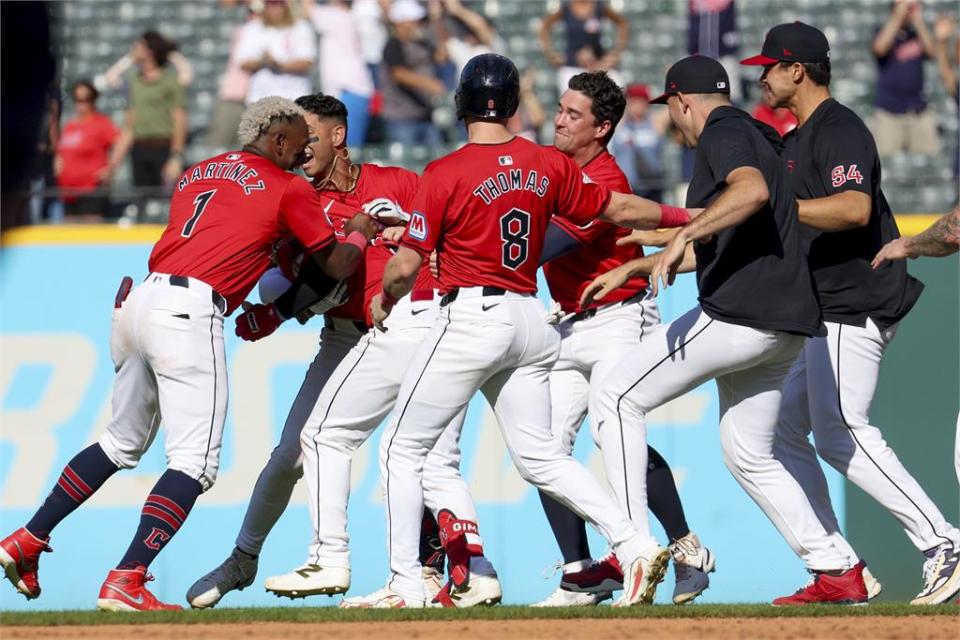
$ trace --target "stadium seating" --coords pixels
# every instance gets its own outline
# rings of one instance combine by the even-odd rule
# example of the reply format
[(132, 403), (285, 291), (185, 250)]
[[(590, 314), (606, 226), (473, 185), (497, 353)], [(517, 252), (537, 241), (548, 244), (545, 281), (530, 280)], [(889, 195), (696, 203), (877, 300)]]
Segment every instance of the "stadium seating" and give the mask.
[[(196, 76), (187, 94), (191, 139), (187, 159), (196, 159), (214, 151), (199, 144), (213, 111), (219, 78), (226, 62), (231, 31), (244, 19), (243, 7), (223, 7), (219, 3), (176, 0), (149, 3), (132, 0), (71, 1), (54, 4), (54, 31), (59, 40), (63, 87), (77, 79), (102, 73), (128, 49), (135, 38), (146, 29), (154, 28), (177, 41), (183, 54), (192, 62)], [(774, 0), (741, 0), (738, 15), (742, 53), (758, 51), (767, 26), (798, 19), (822, 26), (833, 44), (834, 92), (837, 98), (868, 117), (871, 112), (876, 70), (869, 43), (875, 29), (879, 27), (888, 5), (887, 0), (795, 0), (788, 4)], [(927, 85), (931, 104), (938, 111), (945, 149), (938, 158), (898, 155), (885, 160), (883, 174), (886, 193), (896, 211), (945, 211), (957, 201), (957, 186), (952, 174), (952, 158), (958, 143), (957, 112), (943, 90), (932, 62), (927, 69)], [(665, 66), (686, 53), (687, 2), (679, 0), (614, 0), (609, 4), (626, 15), (631, 23), (630, 45), (621, 62), (621, 75), (625, 82), (640, 81), (659, 86)], [(558, 6), (558, 0), (486, 0), (474, 3), (496, 26), (519, 69), (538, 68), (535, 89), (549, 113), (557, 97), (554, 74), (544, 61), (536, 35), (545, 12)], [(441, 150), (395, 146), (355, 149), (354, 157), (366, 161), (403, 164), (419, 170)], [(123, 90), (104, 92), (100, 108), (121, 122), (126, 102)], [(957, 4), (948, 0), (926, 1), (928, 18), (939, 12), (957, 13)], [(668, 175), (679, 180), (679, 150), (669, 150)], [(129, 183), (129, 171), (121, 171), (114, 184), (121, 188)], [(610, 29), (603, 35), (609, 44), (614, 36)], [(749, 85), (752, 71), (746, 69), (743, 76)], [(550, 124), (544, 129), (549, 140)], [(558, 46), (563, 37), (556, 32)]]

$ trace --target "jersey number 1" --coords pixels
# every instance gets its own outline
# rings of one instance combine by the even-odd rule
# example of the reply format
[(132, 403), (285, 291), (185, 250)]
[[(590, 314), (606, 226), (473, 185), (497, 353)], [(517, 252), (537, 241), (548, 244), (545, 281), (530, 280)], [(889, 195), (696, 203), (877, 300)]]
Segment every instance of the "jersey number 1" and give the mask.
[(501, 239), (503, 243), (502, 250), (502, 265), (514, 271), (528, 259), (528, 238), (530, 231), (530, 213), (514, 208), (500, 218)]
[(194, 201), (195, 208), (193, 214), (184, 225), (181, 234), (185, 239), (190, 237), (196, 224), (217, 190), (215, 189), (198, 194)]

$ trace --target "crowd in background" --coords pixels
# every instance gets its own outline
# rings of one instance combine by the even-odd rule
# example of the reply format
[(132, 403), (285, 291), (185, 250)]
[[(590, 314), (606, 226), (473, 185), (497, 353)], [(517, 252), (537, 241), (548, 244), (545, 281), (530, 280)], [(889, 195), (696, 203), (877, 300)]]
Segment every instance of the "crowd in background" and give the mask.
[[(463, 0), (248, 0), (245, 21), (235, 26), (210, 125), (200, 136), (204, 145), (219, 150), (238, 146), (236, 131), (244, 106), (270, 94), (293, 98), (318, 90), (339, 97), (349, 109), (348, 144), (453, 145), (463, 140), (463, 132), (448, 106), (462, 66), (473, 56), (487, 51), (511, 55), (495, 26), (482, 12), (482, 3)], [(62, 110), (58, 100), (51, 100), (34, 185), (58, 185), (60, 197), (33, 198), (33, 221), (98, 221), (109, 212), (109, 184), (120, 166), (129, 161), (133, 186), (161, 199), (184, 169), (189, 127), (186, 96), (194, 76), (192, 66), (172, 40), (153, 30), (141, 34), (122, 58), (99, 75), (73, 83)], [(626, 88), (627, 110), (610, 146), (637, 193), (660, 200), (664, 191), (664, 148), (672, 138), (666, 111), (649, 108), (648, 101), (657, 88), (622, 81), (621, 55), (628, 46), (634, 25), (604, 1), (565, 0), (541, 19), (538, 37), (543, 53), (540, 67), (523, 70), (521, 106), (509, 126), (518, 134), (543, 142), (542, 130), (552, 110), (539, 99), (533, 85), (537, 73), (555, 73), (558, 96), (571, 76), (582, 70), (605, 69)], [(896, 0), (877, 30), (871, 47), (878, 66), (873, 129), (881, 156), (901, 152), (937, 155), (941, 147), (933, 108), (928, 103), (923, 60), (934, 59), (949, 96), (958, 97), (956, 22), (942, 15), (929, 27), (920, 2)], [(738, 64), (739, 40), (735, 0), (689, 0), (687, 50), (718, 58), (730, 74), (733, 100), (784, 135), (797, 124), (786, 109), (771, 109), (760, 100), (755, 77), (744, 77)], [(96, 109), (99, 95), (111, 91), (125, 91), (127, 104), (124, 122), (116, 123)], [(693, 154), (684, 153), (684, 174), (689, 175)]]

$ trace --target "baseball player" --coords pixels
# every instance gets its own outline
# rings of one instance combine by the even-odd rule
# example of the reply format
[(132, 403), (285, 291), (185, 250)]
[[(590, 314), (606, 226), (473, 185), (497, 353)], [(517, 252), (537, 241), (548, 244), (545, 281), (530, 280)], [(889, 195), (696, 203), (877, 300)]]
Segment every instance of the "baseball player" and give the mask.
[[(440, 298), (433, 275), (424, 267), (411, 294), (405, 297), (383, 331), (365, 331), (323, 384), (299, 435), (307, 484), (314, 537), (305, 564), (288, 573), (266, 579), (266, 589), (287, 597), (345, 592), (351, 584), (347, 523), (352, 456), (393, 407), (408, 360), (434, 323)], [(439, 523), (439, 537), (454, 566), (472, 555), (472, 566), (482, 577), (476, 579), (476, 587), (483, 581), (482, 598), (475, 602), (459, 598), (455, 606), (498, 602), (502, 594), (493, 568), (483, 557), (475, 507), (460, 473), (458, 439), (466, 411), (460, 411), (424, 463), (424, 484), (427, 503)], [(366, 165), (347, 165), (355, 178), (344, 191), (321, 188), (321, 198), (332, 198), (329, 214), (337, 218), (356, 209), (365, 201), (375, 202), (378, 211), (385, 204), (410, 207), (418, 176), (406, 170)], [(381, 237), (370, 248), (361, 281), (350, 284), (356, 292), (347, 304), (330, 311), (328, 317), (347, 316), (351, 322), (369, 326), (369, 302), (382, 286), (383, 269), (395, 249)], [(331, 106), (342, 107), (338, 100), (325, 96), (307, 110), (322, 117), (307, 116), (319, 141), (307, 150), (315, 157), (304, 165), (307, 170), (349, 160), (336, 156), (346, 122)], [(442, 585), (437, 567), (424, 566), (424, 584), (431, 587), (431, 597), (438, 597)], [(396, 175), (404, 180), (406, 188), (398, 189), (391, 182)], [(247, 313), (262, 314), (265, 306), (259, 304)], [(453, 607), (452, 599), (440, 595), (440, 602)], [(379, 193), (380, 199), (368, 200)]]
[[(899, 520), (909, 538), (927, 558), (923, 568), (924, 586), (912, 604), (944, 603), (960, 591), (960, 531), (949, 522), (900, 462), (868, 417), (883, 354), (895, 334), (898, 324), (918, 299), (924, 285), (907, 274), (904, 262), (891, 262), (872, 270), (871, 260), (886, 242), (899, 238), (897, 226), (880, 186), (880, 162), (872, 135), (857, 114), (830, 97), (830, 55), (827, 37), (817, 28), (797, 22), (776, 26), (767, 33), (761, 54), (741, 62), (746, 65), (763, 65), (761, 83), (766, 101), (773, 107), (788, 107), (798, 120), (798, 127), (786, 136), (782, 157), (799, 204), (799, 218), (808, 232), (809, 260), (827, 329), (827, 336), (809, 338), (785, 382), (774, 454), (802, 486), (819, 519), (851, 563), (863, 563), (840, 532), (817, 454), (883, 505)], [(833, 590), (817, 580), (790, 598), (795, 603), (830, 601)], [(812, 430), (816, 449), (807, 440)]]
[[(603, 450), (607, 476), (620, 500), (646, 501), (645, 474), (630, 473), (623, 461), (646, 463), (645, 421), (646, 413), (714, 377), (720, 394), (720, 429), (724, 461), (734, 476), (778, 528), (823, 586), (832, 588), (833, 601), (864, 602), (868, 599), (860, 565), (853, 563), (831, 540), (796, 480), (772, 454), (782, 382), (804, 344), (804, 337), (823, 333), (821, 318), (801, 240), (795, 201), (774, 145), (780, 140), (774, 131), (729, 104), (729, 80), (722, 66), (710, 57), (692, 56), (675, 63), (666, 74), (665, 93), (652, 102), (668, 104), (671, 120), (697, 154), (686, 205), (707, 208), (686, 225), (656, 258), (651, 275), (652, 291), (670, 283), (681, 264), (696, 261), (699, 305), (630, 349), (591, 398), (591, 411)], [(638, 437), (623, 439), (622, 433), (638, 431)], [(640, 531), (643, 516), (633, 515)], [(626, 443), (622, 456), (617, 446)]]
[[(628, 229), (596, 220), (582, 227), (558, 217), (550, 221), (543, 255), (544, 271), (551, 295), (564, 314), (558, 324), (561, 339), (559, 358), (550, 373), (553, 433), (565, 453), (571, 453), (577, 433), (585, 417), (591, 384), (599, 384), (617, 363), (623, 352), (650, 333), (659, 323), (659, 311), (653, 299), (647, 296), (647, 279), (633, 277), (604, 302), (580, 308), (579, 295), (596, 276), (644, 253), (640, 245), (621, 245), (617, 242), (630, 233)], [(593, 181), (623, 194), (631, 191), (628, 181), (606, 147), (625, 109), (625, 99), (621, 89), (603, 71), (577, 74), (570, 79), (567, 91), (561, 96), (555, 118), (555, 146), (572, 158)], [(598, 562), (591, 562), (584, 520), (541, 491), (542, 504), (563, 556), (563, 575), (558, 590), (534, 606), (561, 606), (594, 605), (611, 596), (611, 588), (622, 584), (623, 575), (613, 553)], [(677, 580), (673, 598), (676, 603), (689, 602), (707, 588), (715, 559), (688, 528), (671, 471), (660, 454), (649, 447), (647, 481), (651, 509), (663, 525), (671, 542), (669, 548), (674, 558)]]
[[(440, 259), (440, 282), (444, 295), (438, 320), (415, 354), (403, 380), (397, 403), (381, 443), (381, 478), (384, 485), (391, 578), (385, 587), (367, 596), (343, 600), (343, 606), (390, 607), (421, 607), (425, 600), (417, 549), (423, 503), (422, 472), (424, 461), (446, 426), (480, 388), (497, 414), (508, 449), (522, 477), (561, 500), (598, 527), (618, 555), (625, 572), (623, 605), (651, 601), (670, 554), (650, 536), (638, 536), (632, 523), (588, 470), (564, 452), (550, 433), (549, 371), (558, 354), (559, 336), (543, 320), (544, 310), (535, 297), (537, 266), (549, 217), (555, 212), (583, 225), (597, 216), (643, 228), (681, 224), (689, 217), (638, 197), (613, 193), (584, 176), (573, 160), (558, 151), (512, 136), (504, 125), (518, 105), (519, 75), (512, 61), (493, 53), (473, 57), (463, 69), (456, 97), (458, 116), (466, 120), (469, 142), (465, 147), (428, 165), (415, 198), (411, 218), (397, 254), (387, 264), (381, 293), (372, 302), (372, 319), (380, 328), (413, 286), (425, 257), (437, 248)], [(476, 574), (468, 565), (450, 597), (469, 597)]]
[[(234, 549), (226, 560), (191, 586), (186, 599), (195, 608), (213, 607), (229, 591), (248, 587), (256, 577), (259, 553), (267, 536), (286, 508), (298, 479), (303, 475), (300, 434), (324, 387), (333, 372), (365, 335), (369, 325), (365, 302), (370, 290), (378, 291), (383, 268), (392, 253), (378, 236), (364, 255), (364, 259), (347, 281), (349, 297), (345, 303), (327, 311), (320, 339), (321, 347), (309, 368), (288, 415), (278, 444), (257, 480)], [(298, 98), (297, 102), (305, 111), (310, 137), (302, 167), (319, 195), (321, 205), (313, 212), (314, 216), (330, 220), (339, 234), (354, 213), (380, 198), (409, 206), (416, 191), (418, 175), (401, 168), (351, 164), (345, 143), (347, 110), (337, 98), (317, 94)], [(295, 284), (274, 302), (253, 306), (237, 318), (237, 334), (247, 340), (257, 340), (271, 334), (285, 320), (315, 302), (327, 284), (321, 282), (310, 286), (299, 273)], [(271, 579), (266, 585), (279, 595), (300, 597), (314, 593), (334, 593), (346, 590), (350, 582), (321, 586), (322, 590), (291, 590)], [(277, 283), (262, 283), (261, 294), (273, 299)], [(291, 285), (282, 275), (268, 274), (278, 282), (281, 289)], [(282, 311), (279, 307), (292, 307), (292, 312)]]
[(332, 278), (343, 279), (354, 269), (376, 227), (370, 219), (361, 215), (347, 225), (347, 242), (337, 243), (329, 222), (313, 213), (321, 202), (310, 186), (287, 171), (301, 163), (308, 136), (303, 110), (288, 99), (267, 97), (249, 106), (238, 127), (243, 149), (202, 161), (182, 175), (171, 200), (169, 225), (149, 256), (149, 276), (130, 292), (130, 278), (126, 278), (116, 299), (110, 350), (116, 368), (112, 418), (100, 440), (75, 456), (65, 467), (55, 487), (32, 519), (0, 544), (0, 560), (10, 581), (29, 599), (41, 595), (36, 566), (41, 552), (49, 550), (49, 533), (120, 468), (133, 468), (152, 442), (163, 420), (168, 468), (151, 491), (143, 507), (140, 523), (128, 551), (102, 585), (96, 607), (114, 612), (181, 609), (159, 601), (145, 586), (148, 566), (182, 526), (199, 495), (213, 485), (217, 474), (228, 389), (223, 340), (223, 318), (237, 307), (269, 265), (270, 244), (283, 235), (293, 235)]

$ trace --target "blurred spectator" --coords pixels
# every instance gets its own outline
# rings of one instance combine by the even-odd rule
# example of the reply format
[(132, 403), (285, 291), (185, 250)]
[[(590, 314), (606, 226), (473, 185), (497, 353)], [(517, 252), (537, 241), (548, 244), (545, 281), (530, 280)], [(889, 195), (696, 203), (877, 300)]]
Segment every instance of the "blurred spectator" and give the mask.
[(80, 80), (73, 85), (71, 92), (74, 108), (74, 117), (63, 126), (54, 162), (54, 170), (58, 185), (62, 190), (67, 220), (97, 221), (107, 212), (108, 199), (103, 188), (109, 176), (109, 157), (111, 149), (121, 133), (110, 118), (97, 110), (96, 103), (99, 94), (90, 80)]
[(688, 24), (687, 45), (688, 53), (705, 55), (719, 60), (727, 72), (731, 87), (731, 101), (736, 104), (743, 99), (739, 61), (739, 36), (736, 22), (736, 6), (734, 0), (688, 0)]
[(504, 44), (485, 17), (467, 7), (459, 0), (430, 0), (430, 14), (436, 23), (438, 39), (445, 44), (449, 58), (452, 63), (452, 82), (447, 82), (448, 86), (455, 87), (459, 80), (459, 75), (466, 63), (475, 56), (486, 53), (502, 53), (505, 49)]
[[(237, 130), (244, 108), (250, 80), (250, 73), (242, 68), (238, 58), (238, 45), (247, 30), (259, 28), (256, 22), (259, 13), (251, 4), (249, 9), (246, 21), (242, 24), (235, 27), (231, 35), (229, 55), (225, 71), (220, 78), (218, 97), (207, 133), (206, 144), (213, 147), (235, 149), (240, 145)], [(235, 0), (221, 0), (222, 4), (228, 6)]]
[(935, 155), (939, 150), (935, 113), (928, 107), (924, 92), (923, 59), (935, 56), (935, 43), (924, 22), (921, 3), (911, 0), (896, 0), (891, 7), (888, 20), (875, 36), (872, 47), (878, 64), (878, 74), (874, 131), (879, 154), (883, 156), (903, 151), (918, 154)]
[[(936, 43), (936, 56), (938, 71), (947, 93), (955, 104), (954, 118), (956, 118), (960, 109), (960, 82), (958, 78), (957, 69), (960, 64), (960, 39), (956, 39), (956, 22), (951, 16), (939, 15), (934, 26), (934, 31)], [(953, 176), (960, 175), (960, 141), (954, 139)]]
[(752, 113), (752, 117), (774, 128), (778, 133), (782, 137), (797, 126), (797, 119), (788, 108), (773, 108), (762, 101), (755, 108)]
[(649, 108), (650, 94), (649, 88), (642, 84), (632, 84), (626, 88), (626, 106), (624, 115), (612, 138), (610, 150), (627, 177), (634, 193), (659, 202), (663, 200), (664, 181), (663, 150), (665, 135), (669, 125), (669, 113), (665, 108), (652, 113)]
[(35, 224), (46, 221), (57, 222), (61, 221), (63, 215), (62, 202), (48, 190), (55, 184), (54, 163), (54, 154), (60, 139), (60, 120), (62, 108), (61, 94), (57, 82), (48, 86), (46, 106), (43, 110), (42, 126), (39, 137), (36, 141), (36, 150), (31, 168), (30, 187), (29, 214), (30, 223)]
[(237, 46), (237, 59), (243, 69), (251, 73), (246, 102), (250, 104), (264, 97), (275, 95), (291, 99), (311, 93), (310, 73), (316, 60), (316, 36), (310, 24), (303, 20), (296, 19), (288, 0), (266, 0), (263, 13), (249, 28), (245, 29)]
[(347, 146), (357, 146), (364, 144), (369, 118), (369, 105), (374, 89), (370, 72), (364, 61), (360, 35), (348, 1), (340, 0), (331, 0), (325, 5), (317, 6), (313, 0), (302, 0), (304, 16), (309, 19), (321, 37), (319, 63), (320, 85), (322, 93), (338, 98), (348, 108)]
[(522, 137), (540, 144), (541, 130), (547, 119), (546, 113), (534, 89), (534, 82), (536, 75), (536, 69), (528, 68), (522, 74), (520, 78), (520, 102), (516, 113), (509, 120), (507, 125), (511, 132), (518, 136)]
[(137, 69), (128, 75), (128, 103), (123, 131), (111, 155), (107, 179), (130, 152), (134, 185), (138, 187), (157, 187), (174, 182), (183, 171), (183, 155), (187, 130), (185, 88), (168, 65), (169, 42), (156, 31), (147, 31), (135, 42), (130, 55)]
[(396, 0), (390, 5), (388, 16), (392, 26), (393, 33), (385, 45), (380, 72), (383, 91), (383, 113), (388, 141), (411, 145), (421, 144), (436, 145), (441, 142), (440, 133), (432, 121), (433, 103), (446, 94), (448, 90), (438, 76), (436, 65), (446, 62), (445, 47), (436, 46), (426, 38), (421, 23), (427, 14), (423, 6), (414, 0)]
[(380, 74), (379, 67), (388, 37), (386, 16), (391, 0), (353, 0), (351, 10), (360, 39), (363, 53), (363, 59), (367, 66), (376, 89), (380, 89)]
[[(621, 52), (627, 47), (629, 36), (629, 23), (625, 17), (600, 0), (570, 0), (561, 3), (559, 10), (545, 16), (540, 29), (539, 38), (548, 62), (559, 68), (557, 80), (560, 93), (566, 90), (570, 78), (581, 71), (610, 70), (617, 66)], [(616, 27), (616, 40), (613, 48), (608, 52), (604, 50), (601, 40), (603, 20), (609, 20)], [(566, 47), (564, 55), (558, 54), (553, 45), (551, 30), (554, 25), (563, 22)]]
[[(177, 44), (154, 31), (148, 32), (156, 35), (154, 46), (160, 49), (162, 40), (162, 46), (165, 50), (166, 61), (174, 71), (178, 82), (185, 87), (190, 85), (194, 76), (193, 66), (188, 59), (179, 52)], [(107, 89), (116, 89), (123, 86), (128, 73), (137, 62), (134, 50), (138, 44), (134, 43), (130, 51), (115, 62), (105, 73), (98, 75), (94, 78), (94, 84), (98, 91), (103, 91)]]

